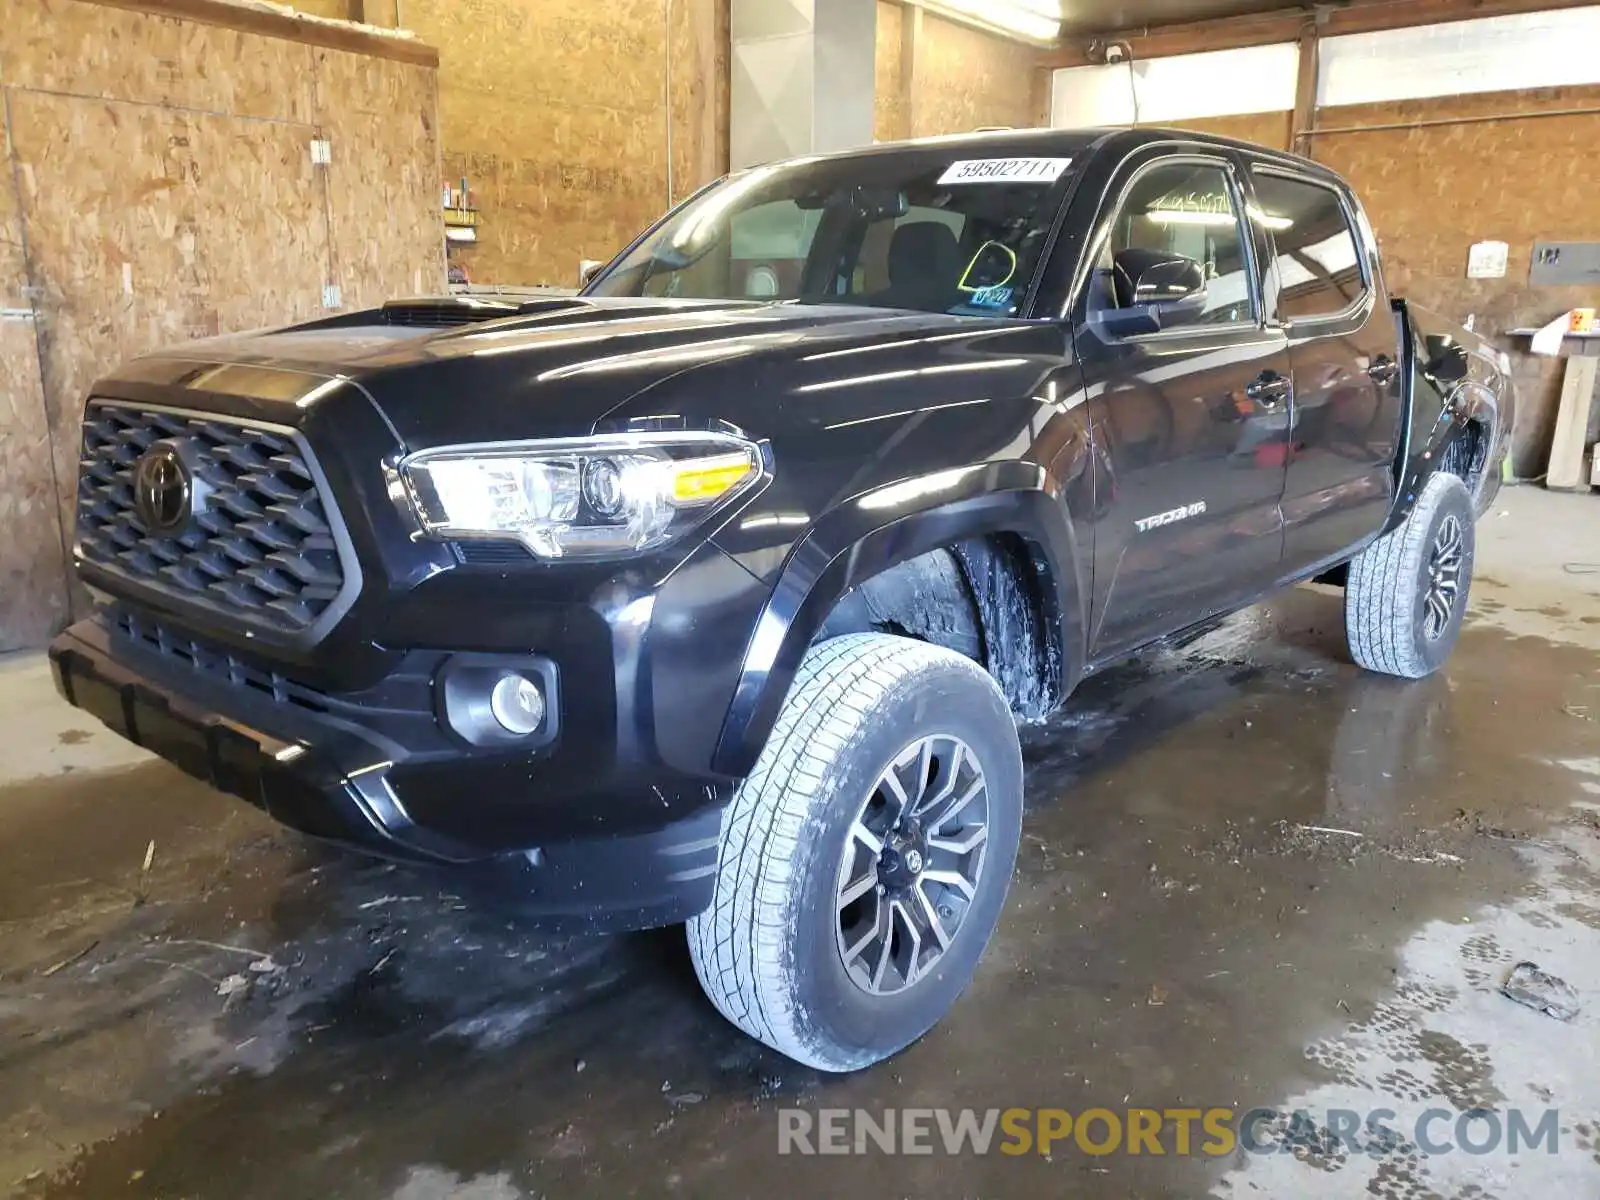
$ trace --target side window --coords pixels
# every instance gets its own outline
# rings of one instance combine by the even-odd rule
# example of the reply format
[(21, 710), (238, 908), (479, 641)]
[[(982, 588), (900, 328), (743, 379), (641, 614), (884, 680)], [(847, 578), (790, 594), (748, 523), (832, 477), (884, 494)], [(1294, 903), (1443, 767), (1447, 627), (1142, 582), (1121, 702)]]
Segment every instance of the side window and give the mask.
[(1139, 174), (1124, 198), (1090, 280), (1089, 312), (1091, 316), (1145, 307), (1159, 309), (1159, 329), (1252, 322), (1255, 314), (1242, 218), (1225, 167), (1208, 163), (1170, 163)]
[(1253, 174), (1260, 214), (1251, 214), (1267, 228), (1275, 247), (1275, 259), (1280, 279), (1279, 310), (1284, 319), (1306, 319), (1339, 314), (1366, 292), (1358, 244), (1342, 202), (1332, 188), (1285, 176), (1260, 172)]

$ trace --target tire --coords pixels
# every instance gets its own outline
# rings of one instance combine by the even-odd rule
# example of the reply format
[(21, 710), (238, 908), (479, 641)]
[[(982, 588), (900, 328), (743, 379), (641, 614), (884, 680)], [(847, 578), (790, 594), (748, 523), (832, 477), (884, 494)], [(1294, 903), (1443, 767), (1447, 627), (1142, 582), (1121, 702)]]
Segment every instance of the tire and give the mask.
[[(739, 1029), (798, 1062), (832, 1073), (856, 1070), (886, 1059), (918, 1039), (944, 1015), (968, 984), (1002, 910), (1020, 839), (1023, 770), (1015, 724), (1000, 689), (979, 666), (951, 651), (910, 639), (873, 633), (834, 638), (809, 650), (765, 748), (725, 814), (713, 904), (687, 924), (689, 947), (698, 978), (715, 1007)], [(894, 812), (916, 811), (919, 780), (930, 812), (950, 812), (948, 819), (910, 819), (896, 833), (889, 823)], [(905, 920), (937, 921), (949, 944), (941, 952), (931, 923), (913, 937)], [(901, 807), (884, 777), (891, 771), (909, 799)], [(951, 847), (966, 846), (980, 826), (987, 834), (959, 855)], [(942, 881), (960, 875), (971, 893)], [(881, 857), (869, 842), (884, 833)]]
[[(1440, 472), (1429, 479), (1404, 523), (1366, 548), (1351, 562), (1345, 592), (1346, 640), (1355, 663), (1369, 670), (1414, 680), (1435, 672), (1448, 657), (1458, 637), (1471, 581), (1475, 546), (1473, 504), (1461, 478)], [(1454, 579), (1446, 612), (1439, 591), (1434, 588), (1436, 569), (1442, 583)], [(1455, 549), (1451, 567), (1439, 556), (1453, 533)]]

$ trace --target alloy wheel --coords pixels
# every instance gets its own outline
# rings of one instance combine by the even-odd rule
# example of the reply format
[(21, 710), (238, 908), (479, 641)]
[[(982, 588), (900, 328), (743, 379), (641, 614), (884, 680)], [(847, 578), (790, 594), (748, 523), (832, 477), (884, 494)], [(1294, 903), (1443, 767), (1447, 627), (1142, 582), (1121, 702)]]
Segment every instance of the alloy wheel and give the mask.
[(1435, 537), (1429, 556), (1427, 590), (1424, 602), (1423, 631), (1429, 641), (1439, 640), (1448, 628), (1460, 595), (1461, 572), (1464, 562), (1464, 535), (1460, 519), (1452, 513), (1446, 516)]
[(989, 815), (987, 785), (982, 767), (967, 743), (950, 735), (931, 735), (912, 742), (890, 762), (864, 800), (846, 836), (836, 891), (836, 935), (840, 956), (851, 980), (872, 995), (887, 995), (909, 988), (928, 975), (952, 943), (974, 898), (984, 864)]

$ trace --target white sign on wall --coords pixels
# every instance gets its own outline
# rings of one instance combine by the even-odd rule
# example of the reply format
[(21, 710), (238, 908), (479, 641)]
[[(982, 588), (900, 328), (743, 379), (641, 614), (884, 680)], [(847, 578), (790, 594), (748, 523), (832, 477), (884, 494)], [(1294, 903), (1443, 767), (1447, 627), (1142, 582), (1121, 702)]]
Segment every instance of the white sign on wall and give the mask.
[(1467, 270), (1467, 278), (1474, 279), (1501, 278), (1507, 274), (1508, 252), (1508, 244), (1502, 241), (1481, 241), (1470, 246)]

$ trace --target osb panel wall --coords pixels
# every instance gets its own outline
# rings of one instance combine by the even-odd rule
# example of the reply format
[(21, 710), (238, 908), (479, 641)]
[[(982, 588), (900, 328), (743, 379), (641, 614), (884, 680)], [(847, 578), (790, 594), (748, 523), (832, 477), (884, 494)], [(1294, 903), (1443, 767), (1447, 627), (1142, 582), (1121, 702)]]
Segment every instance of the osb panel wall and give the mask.
[(930, 16), (924, 18), (914, 101), (914, 136), (964, 132), (987, 126), (1027, 127), (1035, 124), (1035, 67), (1039, 53), (1030, 47)]
[[(1315, 137), (1313, 155), (1344, 175), (1356, 186), (1377, 230), (1391, 289), (1458, 321), (1474, 313), (1477, 327), (1512, 352), (1521, 405), (1517, 420), (1515, 470), (1528, 477), (1544, 471), (1559, 396), (1562, 362), (1526, 354), (1527, 345), (1498, 336), (1508, 329), (1542, 324), (1572, 306), (1600, 304), (1600, 288), (1533, 288), (1528, 282), (1532, 244), (1537, 239), (1600, 240), (1600, 206), (1596, 202), (1595, 145), (1600, 145), (1600, 111), (1586, 115), (1531, 117)], [(1324, 128), (1580, 108), (1600, 109), (1600, 87), (1456, 97), (1322, 110), (1317, 123)], [(1503, 279), (1469, 280), (1465, 276), (1469, 246), (1482, 239), (1502, 240), (1510, 245), (1508, 272)]]
[[(6, 20), (0, 24), (0, 62), (16, 191), (7, 193), (28, 250), (20, 269), (35, 309), (36, 369), (0, 372), (0, 412), (39, 414), (37, 418), (6, 418), (37, 443), (40, 420), (48, 430), (52, 454), (12, 454), (10, 436), (0, 451), (0, 503), (55, 495), (61, 516), (44, 510), (26, 532), (0, 521), (0, 578), (24, 580), (0, 610), (0, 645), (34, 642), (62, 617), (59, 592), (43, 582), (60, 575), (62, 533), (69, 532), (82, 398), (93, 379), (122, 359), (185, 338), (289, 322), (322, 313), (324, 285), (338, 283), (348, 304), (442, 286), (443, 252), (437, 210), (438, 150), (433, 69), (79, 0), (5, 0)], [(313, 167), (308, 143), (319, 135), (333, 141), (333, 166)], [(15, 355), (17, 336), (7, 322), (0, 354)], [(0, 261), (0, 304), (8, 303), (6, 273), (20, 268)]]
[[(440, 114), (445, 176), (468, 178), (481, 219), (478, 244), (453, 250), (476, 283), (572, 285), (581, 258), (608, 258), (668, 205), (666, 91), (668, 33), (663, 0), (612, 0), (602, 5), (573, 4), (568, 0), (406, 0), (404, 22), (440, 51)], [(720, 171), (715, 160), (726, 161), (726, 138), (709, 131), (725, 127), (726, 51), (726, 0), (708, 10), (703, 0), (678, 0), (672, 32), (674, 199)], [(708, 20), (721, 23), (721, 36), (698, 34)]]
[[(329, 245), (321, 180), (309, 161), (304, 128), (284, 123), (251, 123), (146, 105), (108, 104), (19, 91), (11, 96), (11, 116), (33, 276), (39, 289), (41, 346), (54, 430), (57, 472), (70, 525), (70, 485), (78, 452), (72, 426), (92, 379), (112, 365), (153, 347), (217, 333), (307, 318), (321, 311)], [(129, 195), (133, 203), (106, 203), (117, 195)]]
[(0, 24), (0, 46), (7, 88), (131, 102), (309, 124), (313, 120), (312, 49), (306, 45), (201, 23), (152, 17), (148, 14), (73, 0), (5, 0), (6, 20)]
[(1291, 134), (1292, 113), (1286, 112), (1269, 112), (1180, 121), (1168, 123), (1173, 127), (1230, 137), (1276, 149), (1287, 149)]
[[(20, 215), (10, 171), (0, 170), (0, 651), (35, 644), (47, 638), (66, 616), (66, 594), (63, 550), (55, 488), (50, 468), (51, 454), (33, 320), (22, 311), (29, 308)], [(5, 139), (0, 136), (0, 153), (6, 150)], [(0, 159), (0, 168), (9, 164), (9, 156)]]
[(439, 208), (440, 160), (436, 69), (317, 48), (315, 82), (319, 127), (332, 143), (333, 164), (328, 195), (330, 278), (340, 286), (345, 307), (372, 306), (390, 298), (438, 291), (443, 268)]
[(903, 21), (911, 18), (900, 4), (876, 0), (876, 26), (874, 80), (874, 140), (879, 141), (895, 141), (909, 136), (907, 112), (901, 85)]

